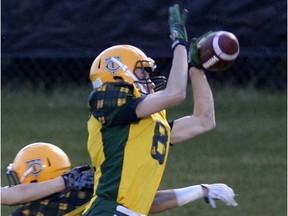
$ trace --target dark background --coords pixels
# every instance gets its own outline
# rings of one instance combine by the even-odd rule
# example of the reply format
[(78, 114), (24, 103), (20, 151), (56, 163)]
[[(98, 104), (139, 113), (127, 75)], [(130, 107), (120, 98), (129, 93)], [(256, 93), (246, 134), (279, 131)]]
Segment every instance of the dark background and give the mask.
[(2, 50), (2, 85), (14, 88), (28, 81), (35, 87), (40, 86), (50, 89), (57, 85), (71, 82), (79, 84), (87, 82), (90, 65), (95, 57), (103, 50), (113, 45), (120, 44), (129, 44), (139, 47), (149, 56), (155, 59), (158, 64), (158, 73), (168, 75), (172, 58), (171, 43), (169, 37), (168, 14), (168, 7), (174, 3), (178, 3), (189, 10), (187, 29), (189, 37), (197, 37), (210, 30), (224, 30), (232, 32), (237, 36), (240, 44), (240, 54), (234, 65), (226, 72), (218, 74), (208, 72), (208, 76), (215, 80), (219, 80), (221, 85), (225, 82), (235, 85), (250, 85), (265, 89), (287, 90), (287, 2), (283, 0), (270, 1), (266, 0), (259, 1), (245, 0), (222, 0), (214, 1), (210, 0), (176, 1), (165, 0), (159, 1), (112, 0), (98, 1), (94, 0), (76, 1), (66, 0), (60, 1), (52, 0), (46, 1), (16, 0), (12, 1), (2, 0), (2, 30), (1, 34)]

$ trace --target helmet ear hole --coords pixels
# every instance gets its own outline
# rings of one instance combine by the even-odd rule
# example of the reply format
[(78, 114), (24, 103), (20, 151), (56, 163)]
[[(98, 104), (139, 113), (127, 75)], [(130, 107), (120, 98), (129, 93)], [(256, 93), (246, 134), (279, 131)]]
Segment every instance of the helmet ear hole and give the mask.
[(101, 60), (100, 58), (98, 65), (98, 69), (100, 69), (101, 64)]
[(120, 76), (113, 76), (114, 81), (115, 80), (119, 80), (119, 79), (123, 81), (123, 78)]

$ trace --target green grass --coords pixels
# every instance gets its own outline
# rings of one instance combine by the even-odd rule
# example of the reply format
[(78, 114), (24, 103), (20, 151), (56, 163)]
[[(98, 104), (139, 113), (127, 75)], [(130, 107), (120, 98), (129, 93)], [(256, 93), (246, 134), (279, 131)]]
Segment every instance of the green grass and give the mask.
[[(160, 189), (180, 187), (202, 183), (224, 182), (234, 188), (237, 195), (238, 207), (228, 207), (217, 201), (218, 209), (212, 209), (202, 200), (159, 214), (160, 216), (177, 215), (185, 216), (198, 215), (241, 216), (245, 215), (260, 216), (286, 216), (287, 194), (287, 114), (287, 101), (286, 92), (276, 93), (258, 92), (252, 89), (238, 90), (228, 88), (214, 91), (217, 128), (205, 135), (200, 136), (172, 148)], [(68, 154), (74, 166), (91, 162), (86, 149), (87, 132), (86, 127), (87, 114), (86, 101), (90, 89), (72, 89), (66, 90), (56, 90), (49, 95), (42, 92), (32, 92), (28, 90), (14, 91), (2, 90), (2, 116), (1, 126), (2, 130), (1, 155), (1, 185), (7, 185), (5, 170), (8, 164), (13, 161), (15, 155), (24, 145), (38, 141), (45, 141), (59, 145)], [(168, 110), (168, 118), (173, 119), (191, 113), (193, 104), (190, 91), (186, 100), (181, 106)], [(13, 208), (9, 207), (2, 207), (2, 215), (8, 215)]]

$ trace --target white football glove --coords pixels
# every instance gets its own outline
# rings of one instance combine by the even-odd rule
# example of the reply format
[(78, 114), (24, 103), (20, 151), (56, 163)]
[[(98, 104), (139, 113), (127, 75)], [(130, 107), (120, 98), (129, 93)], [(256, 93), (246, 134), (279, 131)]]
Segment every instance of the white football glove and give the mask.
[(208, 197), (205, 198), (205, 200), (211, 207), (216, 208), (216, 205), (215, 200), (219, 200), (223, 201), (226, 205), (238, 206), (238, 203), (234, 200), (235, 194), (232, 188), (229, 187), (225, 184), (221, 183), (217, 183), (215, 184), (201, 184), (202, 186), (207, 188), (208, 190)]

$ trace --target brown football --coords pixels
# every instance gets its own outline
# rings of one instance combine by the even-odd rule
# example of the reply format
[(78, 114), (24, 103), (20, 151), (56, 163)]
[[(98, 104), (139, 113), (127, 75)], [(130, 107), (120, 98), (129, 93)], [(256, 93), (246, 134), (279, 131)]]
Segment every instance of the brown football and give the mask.
[(222, 71), (226, 69), (232, 65), (236, 59), (239, 53), (240, 48), (239, 43), (237, 37), (233, 33), (225, 31), (216, 31), (211, 34), (207, 37), (203, 39), (198, 42), (199, 53), (200, 63), (206, 70), (211, 71)]

